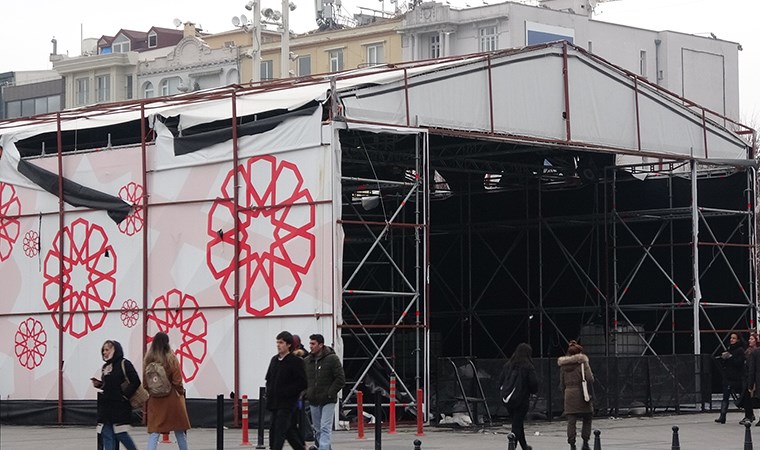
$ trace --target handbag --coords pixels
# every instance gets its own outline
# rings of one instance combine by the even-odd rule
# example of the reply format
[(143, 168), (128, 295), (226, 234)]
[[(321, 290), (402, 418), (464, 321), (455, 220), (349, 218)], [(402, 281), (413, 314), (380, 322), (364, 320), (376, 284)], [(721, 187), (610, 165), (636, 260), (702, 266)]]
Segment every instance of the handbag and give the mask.
[[(149, 397), (148, 391), (143, 387), (141, 383), (129, 399), (130, 404), (133, 409), (139, 410), (143, 408)], [(123, 374), (125, 379), (120, 385), (122, 392), (129, 386), (130, 382), (126, 377), (125, 363), (123, 358), (121, 364)]]
[(519, 405), (522, 401), (524, 396), (523, 393), (523, 382), (521, 374), (519, 370), (512, 369), (509, 374), (504, 384), (501, 388), (501, 392), (502, 402), (510, 408), (513, 408)]
[(582, 381), (581, 385), (582, 385), (583, 394), (585, 402), (590, 402), (592, 398), (590, 394), (588, 384), (585, 375), (584, 365), (585, 364), (581, 363)]

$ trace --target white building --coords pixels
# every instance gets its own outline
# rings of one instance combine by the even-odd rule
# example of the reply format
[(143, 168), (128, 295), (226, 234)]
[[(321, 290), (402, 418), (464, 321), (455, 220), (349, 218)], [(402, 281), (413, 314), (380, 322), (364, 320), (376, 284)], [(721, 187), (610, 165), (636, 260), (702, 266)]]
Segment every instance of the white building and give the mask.
[(459, 10), (437, 2), (424, 2), (407, 14), (399, 30), (402, 35), (403, 60), (419, 60), (512, 48), (565, 39), (706, 108), (733, 119), (739, 119), (738, 55), (739, 43), (669, 31), (656, 31), (597, 21), (590, 17), (596, 0), (539, 0), (542, 6), (532, 6), (518, 3), (508, 2)]

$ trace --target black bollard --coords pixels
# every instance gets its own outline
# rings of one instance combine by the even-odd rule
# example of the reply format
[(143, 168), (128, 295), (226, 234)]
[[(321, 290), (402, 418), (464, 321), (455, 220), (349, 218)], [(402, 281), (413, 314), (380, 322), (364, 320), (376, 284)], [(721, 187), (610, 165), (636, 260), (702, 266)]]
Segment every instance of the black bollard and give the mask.
[(747, 422), (749, 423), (745, 423), (745, 433), (744, 446), (744, 450), (753, 450), (753, 446), (751, 434), (751, 422)]
[(224, 412), (224, 395), (220, 394), (217, 397), (217, 401), (216, 434), (217, 439), (216, 446), (216, 450), (223, 450), (224, 446), (223, 432)]
[(375, 422), (375, 450), (381, 450), (382, 448), (381, 434), (382, 430), (381, 428), (382, 424), (381, 420), (382, 412), (382, 405), (380, 392), (376, 390), (375, 397), (375, 404), (374, 408)]
[(266, 393), (266, 387), (260, 387), (259, 390), (258, 413), (257, 446), (256, 444), (256, 449), (266, 449), (264, 442), (264, 427), (265, 415)]
[(601, 450), (601, 446), (600, 435), (601, 434), (600, 430), (596, 429), (595, 431), (594, 429), (594, 450)]
[(414, 446), (414, 450), (421, 450), (421, 446), (422, 442), (418, 439), (417, 439), (413, 441)]
[(675, 424), (672, 428), (673, 432), (672, 439), (672, 446), (671, 450), (680, 450), (680, 443), (678, 433), (679, 427)]
[(517, 446), (517, 439), (514, 433), (510, 432), (507, 436), (508, 440), (508, 450), (516, 450)]

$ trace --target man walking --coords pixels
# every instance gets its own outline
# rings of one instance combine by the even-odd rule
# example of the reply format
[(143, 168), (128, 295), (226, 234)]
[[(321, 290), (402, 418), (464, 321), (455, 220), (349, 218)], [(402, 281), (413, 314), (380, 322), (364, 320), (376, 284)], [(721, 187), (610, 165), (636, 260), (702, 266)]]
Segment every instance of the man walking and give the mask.
[(277, 335), (276, 340), (277, 354), (271, 359), (266, 376), (267, 409), (272, 410), (272, 416), (269, 439), (271, 450), (282, 450), (286, 440), (294, 450), (301, 450), (305, 448), (305, 443), (296, 427), (297, 402), (301, 393), (307, 386), (303, 360), (292, 353), (293, 339), (291, 333), (284, 331)]
[(308, 384), (306, 397), (310, 404), (311, 418), (315, 436), (315, 441), (320, 450), (331, 450), (331, 435), (338, 392), (345, 386), (345, 375), (339, 358), (333, 349), (324, 345), (324, 337), (320, 334), (312, 334), (309, 338), (310, 353), (305, 359)]

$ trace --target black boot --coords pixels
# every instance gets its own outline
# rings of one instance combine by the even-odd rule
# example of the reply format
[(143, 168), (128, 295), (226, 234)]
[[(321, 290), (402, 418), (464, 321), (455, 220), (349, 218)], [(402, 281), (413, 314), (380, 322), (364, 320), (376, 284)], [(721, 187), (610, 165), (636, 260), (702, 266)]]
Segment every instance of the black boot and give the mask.
[(574, 444), (570, 444), (570, 450), (577, 450), (576, 445), (573, 443)]
[(582, 445), (581, 450), (591, 450), (589, 445), (588, 440), (584, 440)]
[(728, 408), (729, 405), (727, 400), (721, 402), (721, 408), (719, 418), (715, 419), (715, 422), (718, 423), (725, 424), (726, 420), (726, 416)]

